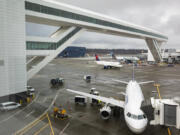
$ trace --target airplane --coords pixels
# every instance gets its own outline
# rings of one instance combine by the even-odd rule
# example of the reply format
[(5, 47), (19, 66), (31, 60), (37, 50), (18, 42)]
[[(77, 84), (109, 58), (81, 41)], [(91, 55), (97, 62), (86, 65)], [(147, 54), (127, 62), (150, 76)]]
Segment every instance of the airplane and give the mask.
[(152, 83), (155, 81), (138, 82), (135, 80), (134, 79), (134, 69), (133, 71), (133, 75), (132, 80), (129, 81), (129, 82), (118, 80), (114, 80), (114, 81), (128, 85), (126, 87), (126, 91), (124, 94), (122, 91), (121, 95), (122, 93), (125, 97), (125, 101), (121, 101), (113, 98), (109, 98), (101, 96), (98, 96), (90, 94), (83, 92), (67, 89), (68, 92), (74, 93), (80, 95), (98, 100), (105, 103), (105, 106), (100, 109), (100, 114), (102, 119), (106, 120), (110, 118), (111, 114), (111, 110), (110, 105), (112, 105), (123, 108), (124, 110), (124, 115), (126, 123), (126, 124), (133, 133), (139, 134), (143, 132), (146, 129), (148, 121), (146, 114), (141, 110), (141, 105), (144, 100), (144, 96), (141, 89), (140, 85), (146, 84), (148, 83)]
[(123, 61), (127, 63), (131, 63), (136, 62), (140, 60), (138, 57), (132, 56), (120, 56), (118, 57), (114, 55), (116, 54), (112, 53), (111, 55), (113, 59), (120, 61)]
[(101, 65), (105, 66), (104, 67), (104, 69), (114, 68), (112, 67), (116, 68), (120, 68), (124, 66), (119, 63), (121, 62), (107, 61), (101, 61), (99, 58), (97, 54), (95, 54), (96, 62), (95, 60), (96, 64)]

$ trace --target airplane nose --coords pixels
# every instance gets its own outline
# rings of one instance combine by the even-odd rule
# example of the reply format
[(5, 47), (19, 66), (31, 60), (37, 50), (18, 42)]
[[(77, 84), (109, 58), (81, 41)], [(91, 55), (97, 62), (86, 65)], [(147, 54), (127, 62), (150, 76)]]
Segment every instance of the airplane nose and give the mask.
[(127, 124), (129, 128), (133, 133), (140, 134), (145, 130), (147, 125), (147, 121), (140, 121), (142, 122), (139, 121), (137, 122), (131, 123), (127, 123)]
[(144, 131), (146, 127), (145, 126), (141, 128), (135, 128), (133, 127), (129, 129), (133, 131), (131, 132), (134, 132), (136, 134), (140, 134)]

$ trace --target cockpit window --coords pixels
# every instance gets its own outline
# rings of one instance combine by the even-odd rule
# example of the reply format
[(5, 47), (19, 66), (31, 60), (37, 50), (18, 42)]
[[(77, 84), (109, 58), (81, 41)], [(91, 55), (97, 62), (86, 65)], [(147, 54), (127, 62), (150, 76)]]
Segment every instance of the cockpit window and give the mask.
[(131, 117), (131, 113), (128, 112), (127, 115), (129, 117)]
[(132, 117), (130, 118), (137, 119), (138, 117), (138, 116), (133, 114), (132, 113)]
[(128, 117), (134, 119), (139, 120), (147, 118), (146, 117), (143, 113), (143, 115), (139, 115), (131, 114), (129, 111), (127, 114)]
[(138, 119), (140, 120), (145, 118), (144, 117), (143, 115), (138, 115)]

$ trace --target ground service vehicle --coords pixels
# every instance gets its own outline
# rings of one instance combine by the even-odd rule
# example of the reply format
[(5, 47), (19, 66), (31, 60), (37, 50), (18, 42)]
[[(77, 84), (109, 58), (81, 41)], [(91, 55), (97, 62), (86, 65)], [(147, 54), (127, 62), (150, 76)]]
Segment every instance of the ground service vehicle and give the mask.
[(0, 104), (0, 109), (1, 111), (12, 110), (17, 108), (21, 106), (19, 103), (13, 102), (5, 102)]
[(57, 78), (55, 79), (51, 79), (50, 83), (51, 87), (55, 87), (62, 86), (64, 83), (64, 79), (62, 78)]

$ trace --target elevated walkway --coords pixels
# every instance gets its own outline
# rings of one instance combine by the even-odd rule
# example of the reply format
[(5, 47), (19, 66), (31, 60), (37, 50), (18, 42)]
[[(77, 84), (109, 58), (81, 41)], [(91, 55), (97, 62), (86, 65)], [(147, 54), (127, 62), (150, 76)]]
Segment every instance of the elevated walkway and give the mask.
[(155, 39), (159, 41), (167, 41), (168, 39), (166, 36), (156, 31), (143, 27), (136, 25), (117, 19), (104, 15), (100, 14), (90, 11), (72, 6), (58, 2), (53, 1), (49, 0), (48, 2), (43, 0), (26, 0), (25, 2), (26, 16), (26, 20), (27, 22), (31, 22), (50, 25), (59, 26), (78, 26), (84, 28), (85, 28), (90, 31), (102, 32), (103, 33), (121, 36), (137, 38), (143, 39), (147, 38), (151, 38)]
[(42, 68), (52, 60), (61, 52), (70, 44), (77, 38), (80, 33), (84, 31), (82, 28), (76, 27), (62, 27), (62, 28), (57, 31), (57, 32), (52, 35), (54, 39), (59, 39), (59, 41), (57, 43), (53, 42), (44, 42), (46, 41), (45, 39), (43, 43), (42, 41), (27, 41), (27, 50), (38, 50), (43, 52), (45, 50), (54, 50), (49, 52), (49, 55), (45, 56), (46, 57), (40, 56), (36, 57), (34, 60), (27, 65), (27, 76), (28, 80), (41, 70)]

